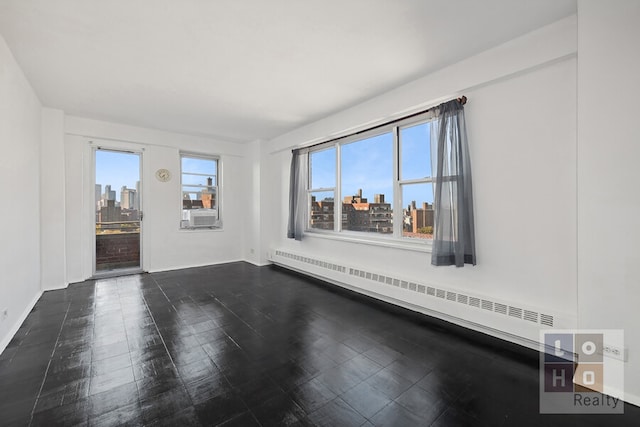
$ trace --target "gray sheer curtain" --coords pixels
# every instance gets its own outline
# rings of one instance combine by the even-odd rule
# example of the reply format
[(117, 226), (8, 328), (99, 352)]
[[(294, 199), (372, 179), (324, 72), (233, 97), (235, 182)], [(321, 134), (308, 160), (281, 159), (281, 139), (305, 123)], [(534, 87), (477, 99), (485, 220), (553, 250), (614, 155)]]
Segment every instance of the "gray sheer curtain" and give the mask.
[(435, 152), (431, 159), (435, 162), (434, 215), (434, 233), (431, 264), (437, 266), (454, 265), (461, 268), (466, 264), (476, 264), (471, 170), (463, 106), (457, 99), (439, 105), (436, 113), (438, 120), (432, 124), (432, 147), (436, 141)]
[(307, 191), (306, 184), (308, 176), (308, 154), (299, 150), (293, 150), (292, 156), (290, 176), (289, 203), (289, 212), (287, 237), (297, 240), (301, 240), (305, 226), (305, 216), (307, 200)]

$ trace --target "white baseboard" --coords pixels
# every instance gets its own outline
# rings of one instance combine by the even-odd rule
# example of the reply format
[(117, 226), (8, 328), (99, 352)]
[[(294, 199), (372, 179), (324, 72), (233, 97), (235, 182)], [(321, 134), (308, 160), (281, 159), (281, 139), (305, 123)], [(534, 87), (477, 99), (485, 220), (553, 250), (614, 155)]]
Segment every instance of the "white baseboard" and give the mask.
[(28, 305), (20, 316), (11, 328), (5, 337), (0, 342), (0, 354), (4, 351), (27, 317), (35, 305), (42, 295), (42, 291), (38, 291), (38, 292), (33, 299)]
[(163, 268), (152, 269), (144, 270), (149, 273), (153, 273), (173, 271), (192, 268), (196, 268), (212, 266), (223, 264), (238, 262), (245, 262), (245, 259), (232, 259), (230, 260), (226, 260), (214, 262), (199, 264), (193, 264), (181, 266), (174, 266)]
[(624, 398), (623, 400), (627, 403), (631, 404), (635, 406), (640, 407), (640, 396), (638, 395), (625, 392), (624, 394)]
[[(192, 268), (198, 268), (230, 263), (239, 262), (246, 262), (259, 267), (270, 265), (273, 263), (269, 261), (263, 263), (259, 263), (243, 258), (237, 258), (239, 259), (234, 259), (198, 264), (191, 264), (187, 265), (163, 267), (159, 268), (146, 269), (140, 273), (156, 273), (173, 271)], [(88, 280), (97, 279), (94, 277), (88, 277), (84, 279), (73, 280), (59, 287), (55, 288), (56, 287), (44, 289), (44, 291), (51, 290), (65, 289), (72, 283), (79, 283)]]
[(58, 290), (62, 290), (67, 289), (67, 288), (69, 285), (69, 283), (64, 283), (58, 286), (52, 286), (42, 289), (42, 292)]
[(241, 261), (243, 261), (253, 265), (259, 267), (267, 266), (273, 264), (273, 263), (269, 261), (261, 263), (253, 261), (248, 259), (245, 259)]

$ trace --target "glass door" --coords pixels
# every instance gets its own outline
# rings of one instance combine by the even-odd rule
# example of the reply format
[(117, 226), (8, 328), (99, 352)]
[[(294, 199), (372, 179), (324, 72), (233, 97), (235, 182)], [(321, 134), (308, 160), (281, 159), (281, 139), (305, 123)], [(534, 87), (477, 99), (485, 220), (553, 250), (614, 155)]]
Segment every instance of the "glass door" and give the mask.
[(141, 192), (140, 177), (141, 153), (110, 150), (96, 148), (95, 153), (95, 239), (94, 274), (98, 276), (114, 274), (133, 273), (141, 270)]

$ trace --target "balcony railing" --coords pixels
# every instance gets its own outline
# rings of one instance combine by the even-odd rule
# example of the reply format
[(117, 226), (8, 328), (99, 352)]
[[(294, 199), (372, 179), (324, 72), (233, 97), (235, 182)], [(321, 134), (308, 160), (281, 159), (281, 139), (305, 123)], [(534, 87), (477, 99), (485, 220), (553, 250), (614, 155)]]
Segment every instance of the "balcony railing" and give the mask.
[(124, 221), (102, 222), (96, 222), (96, 234), (111, 234), (134, 233), (140, 233), (140, 223), (139, 219), (134, 221)]

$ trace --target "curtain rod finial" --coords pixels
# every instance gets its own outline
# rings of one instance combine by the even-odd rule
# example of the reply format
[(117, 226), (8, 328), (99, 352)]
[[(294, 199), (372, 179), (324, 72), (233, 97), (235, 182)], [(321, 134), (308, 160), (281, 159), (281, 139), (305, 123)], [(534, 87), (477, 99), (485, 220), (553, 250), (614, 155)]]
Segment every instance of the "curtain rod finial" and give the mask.
[(457, 99), (461, 105), (465, 105), (467, 101), (467, 97), (463, 95), (462, 97), (458, 98)]

